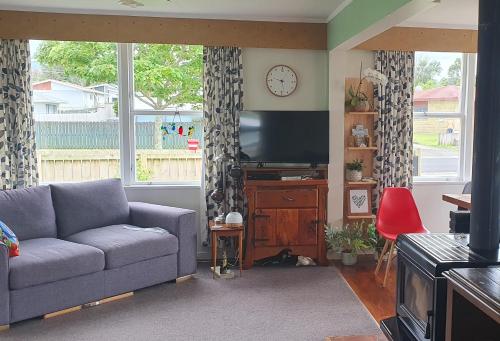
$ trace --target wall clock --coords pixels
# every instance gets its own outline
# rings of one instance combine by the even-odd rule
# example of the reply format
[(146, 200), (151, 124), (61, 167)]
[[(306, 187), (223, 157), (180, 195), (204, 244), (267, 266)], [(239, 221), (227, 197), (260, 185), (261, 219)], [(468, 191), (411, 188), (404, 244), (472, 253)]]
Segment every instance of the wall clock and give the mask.
[(273, 95), (281, 97), (285, 97), (291, 95), (295, 90), (297, 86), (297, 76), (294, 70), (288, 66), (284, 65), (276, 65), (271, 68), (268, 72), (266, 78), (266, 83), (269, 90)]

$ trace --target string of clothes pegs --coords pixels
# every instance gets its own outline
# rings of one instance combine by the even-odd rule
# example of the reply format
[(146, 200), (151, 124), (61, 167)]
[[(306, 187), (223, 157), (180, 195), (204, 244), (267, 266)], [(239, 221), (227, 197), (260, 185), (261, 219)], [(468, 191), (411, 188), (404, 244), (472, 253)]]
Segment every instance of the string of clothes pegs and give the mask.
[[(180, 112), (176, 110), (173, 117), (171, 122), (167, 123), (162, 123), (160, 129), (162, 133), (163, 139), (167, 138), (169, 136), (186, 136), (190, 139), (193, 138), (195, 131), (195, 126), (193, 125), (188, 126), (186, 133), (181, 117)], [(175, 120), (178, 119), (178, 121)]]

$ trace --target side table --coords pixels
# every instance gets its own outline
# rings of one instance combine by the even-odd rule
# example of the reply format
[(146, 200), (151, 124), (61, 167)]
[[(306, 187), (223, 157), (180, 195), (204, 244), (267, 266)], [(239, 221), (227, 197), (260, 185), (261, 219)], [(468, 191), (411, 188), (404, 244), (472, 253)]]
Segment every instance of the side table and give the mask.
[(212, 255), (213, 275), (215, 279), (215, 272), (217, 256), (217, 242), (219, 237), (237, 237), (239, 246), (238, 252), (239, 254), (239, 259), (240, 277), (242, 276), (242, 272), (243, 266), (242, 267), (243, 247), (243, 225), (227, 227), (229, 226), (225, 224), (222, 224), (215, 226), (213, 222), (209, 222), (209, 226), (211, 234), (211, 249)]

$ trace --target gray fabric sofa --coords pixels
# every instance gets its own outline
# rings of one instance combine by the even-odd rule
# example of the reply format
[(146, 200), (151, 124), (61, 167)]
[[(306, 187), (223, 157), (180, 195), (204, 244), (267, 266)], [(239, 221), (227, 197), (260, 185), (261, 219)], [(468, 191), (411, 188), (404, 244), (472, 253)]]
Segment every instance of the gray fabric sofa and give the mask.
[[(17, 190), (0, 191), (0, 219), (12, 229), (20, 241), (20, 257), (9, 258), (6, 246), (0, 243), (0, 326), (65, 309), (182, 277), (196, 272), (197, 229), (195, 225), (195, 211), (136, 202), (128, 202), (120, 180), (114, 179), (72, 184), (57, 184)], [(149, 227), (159, 227), (162, 229), (144, 229)]]

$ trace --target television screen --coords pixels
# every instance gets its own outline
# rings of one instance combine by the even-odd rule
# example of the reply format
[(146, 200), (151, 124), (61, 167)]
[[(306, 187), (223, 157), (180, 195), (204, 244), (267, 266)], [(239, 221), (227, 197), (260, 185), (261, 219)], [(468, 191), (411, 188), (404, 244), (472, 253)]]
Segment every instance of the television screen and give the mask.
[(240, 157), (242, 162), (283, 163), (298, 163), (327, 164), (329, 160), (329, 111), (242, 111), (240, 117)]

